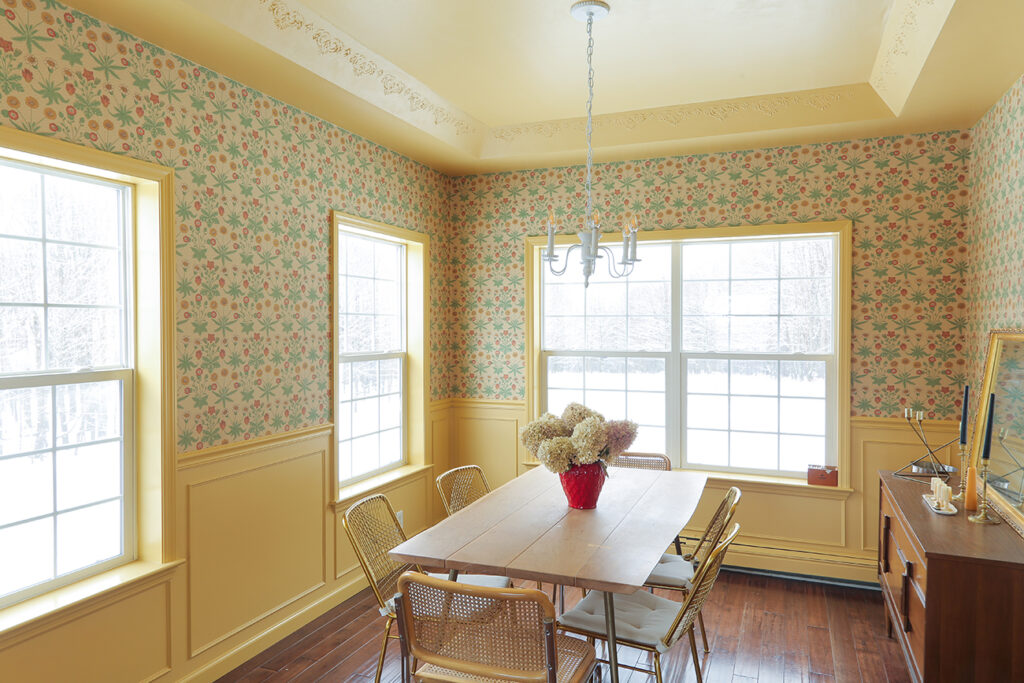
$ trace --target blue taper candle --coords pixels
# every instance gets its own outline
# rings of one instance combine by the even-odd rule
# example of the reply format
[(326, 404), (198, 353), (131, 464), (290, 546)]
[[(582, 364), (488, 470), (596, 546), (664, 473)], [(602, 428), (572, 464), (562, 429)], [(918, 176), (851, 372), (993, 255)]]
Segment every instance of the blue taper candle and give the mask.
[(994, 407), (995, 399), (994, 394), (990, 394), (985, 432), (985, 437), (981, 458), (987, 461), (990, 457), (991, 442), (994, 420)]
[(964, 446), (967, 442), (968, 412), (970, 386), (965, 384), (962, 404), (959, 443)]

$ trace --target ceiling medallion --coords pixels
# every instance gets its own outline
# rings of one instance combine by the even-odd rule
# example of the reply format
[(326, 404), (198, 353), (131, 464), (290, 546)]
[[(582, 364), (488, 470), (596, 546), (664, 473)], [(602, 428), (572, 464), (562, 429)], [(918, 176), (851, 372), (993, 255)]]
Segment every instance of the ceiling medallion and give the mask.
[(560, 270), (555, 266), (560, 257), (555, 254), (555, 225), (553, 213), (549, 215), (547, 226), (547, 248), (542, 254), (541, 259), (547, 262), (551, 273), (557, 276), (563, 275), (568, 266), (571, 254), (578, 249), (583, 267), (585, 288), (589, 285), (589, 278), (594, 272), (597, 260), (607, 257), (609, 274), (613, 279), (629, 276), (638, 260), (636, 256), (638, 226), (635, 216), (623, 232), (622, 255), (617, 268), (614, 253), (610, 248), (598, 244), (601, 237), (599, 215), (593, 206), (592, 183), (593, 149), (591, 140), (593, 128), (592, 107), (594, 91), (594, 74), (592, 59), (594, 43), (592, 33), (594, 21), (609, 15), (610, 5), (600, 0), (582, 0), (571, 5), (570, 14), (578, 20), (586, 22), (587, 37), (588, 95), (586, 114), (586, 138), (587, 150), (585, 183), (586, 207), (581, 228), (577, 234), (581, 243), (572, 245), (565, 254), (566, 259)]

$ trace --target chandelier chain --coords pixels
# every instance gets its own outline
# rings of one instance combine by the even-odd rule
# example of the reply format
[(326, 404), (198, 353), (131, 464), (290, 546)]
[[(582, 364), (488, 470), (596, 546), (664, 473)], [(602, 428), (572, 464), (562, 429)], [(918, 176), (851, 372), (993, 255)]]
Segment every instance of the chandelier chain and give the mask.
[(592, 121), (592, 105), (594, 93), (594, 72), (592, 61), (594, 44), (592, 32), (593, 22), (593, 14), (588, 14), (587, 21), (587, 33), (588, 37), (587, 52), (588, 76), (588, 90), (586, 136), (587, 145), (586, 176), (585, 184), (587, 204), (584, 220), (584, 226), (591, 224), (593, 212), (592, 185), (592, 166), (593, 162), (592, 135), (593, 128)]

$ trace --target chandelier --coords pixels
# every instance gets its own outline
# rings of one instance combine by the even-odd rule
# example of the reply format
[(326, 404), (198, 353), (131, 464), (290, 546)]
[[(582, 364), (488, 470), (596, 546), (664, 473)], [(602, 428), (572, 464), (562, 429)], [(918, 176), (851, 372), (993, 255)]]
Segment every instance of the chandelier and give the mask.
[(638, 223), (635, 217), (622, 229), (623, 238), (621, 260), (616, 263), (614, 253), (610, 247), (599, 245), (601, 235), (599, 214), (593, 207), (592, 184), (593, 150), (592, 145), (592, 105), (594, 93), (594, 72), (592, 60), (594, 42), (592, 33), (594, 21), (606, 17), (610, 11), (610, 6), (601, 0), (581, 0), (571, 5), (570, 14), (578, 20), (586, 22), (587, 37), (588, 95), (586, 114), (586, 136), (587, 150), (585, 183), (586, 207), (581, 228), (577, 234), (581, 243), (572, 245), (565, 254), (566, 260), (559, 270), (556, 265), (560, 258), (554, 252), (556, 226), (553, 213), (549, 214), (547, 225), (547, 247), (540, 258), (547, 262), (552, 275), (559, 276), (564, 274), (569, 264), (570, 256), (575, 250), (579, 250), (586, 288), (589, 284), (589, 278), (594, 272), (598, 258), (607, 258), (608, 272), (613, 279), (629, 276), (638, 260), (636, 256)]

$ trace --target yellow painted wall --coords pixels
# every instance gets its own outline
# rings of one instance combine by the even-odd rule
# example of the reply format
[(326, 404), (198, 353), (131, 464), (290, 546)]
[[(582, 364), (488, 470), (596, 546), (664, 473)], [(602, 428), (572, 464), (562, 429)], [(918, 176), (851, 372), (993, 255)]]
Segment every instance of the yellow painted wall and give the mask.
[[(385, 484), (364, 486), (337, 504), (330, 503), (329, 426), (208, 449), (179, 461), (176, 470), (176, 532), (179, 551), (188, 560), (80, 602), (6, 629), (0, 612), (0, 681), (52, 683), (58, 681), (213, 680), (367, 586), (340, 521), (346, 506), (361, 496), (382, 491), (404, 515), (405, 530), (411, 535), (436, 522), (443, 509), (436, 497), (433, 465), (409, 466)], [(430, 433), (430, 442), (444, 447), (448, 438), (448, 403), (430, 411), (442, 433)], [(438, 458), (446, 466), (446, 452)]]

